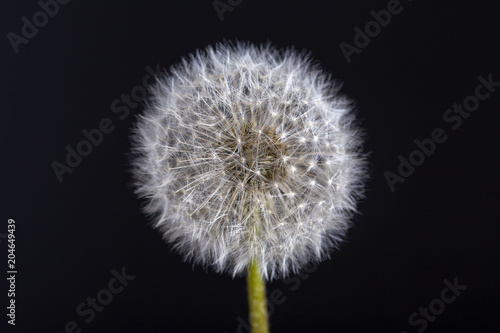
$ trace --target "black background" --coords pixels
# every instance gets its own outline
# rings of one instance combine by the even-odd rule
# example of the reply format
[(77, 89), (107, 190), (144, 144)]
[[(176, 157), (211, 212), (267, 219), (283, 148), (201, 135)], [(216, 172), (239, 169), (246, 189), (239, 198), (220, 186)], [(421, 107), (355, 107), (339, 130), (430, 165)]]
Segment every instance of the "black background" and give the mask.
[[(244, 0), (220, 19), (211, 1), (72, 1), (59, 7), (59, 12), (15, 53), (6, 35), (10, 32), (21, 35), (23, 15), (31, 21), (40, 8), (36, 1), (8, 1), (0, 3), (1, 65), (1, 233), (7, 233), (7, 219), (16, 220), (16, 327), (5, 324), (7, 239), (1, 237), (2, 297), (2, 326), (17, 332), (63, 332), (67, 323), (73, 320), (83, 332), (248, 332), (239, 322), (247, 318), (245, 279), (211, 273), (183, 261), (149, 225), (131, 188), (126, 155), (129, 149), (129, 131), (142, 105), (130, 109), (130, 115), (122, 119), (111, 108), (111, 103), (142, 83), (146, 66), (168, 68), (189, 53), (224, 39), (263, 42), (309, 50), (327, 71), (344, 83), (343, 92), (356, 100), (362, 125), (367, 131), (366, 151), (371, 152), (371, 178), (367, 186), (367, 197), (359, 206), (361, 212), (340, 251), (295, 282), (274, 281), (266, 286), (280, 296), (270, 318), (272, 332), (417, 332), (423, 325), (410, 325), (408, 317), (440, 296), (447, 279), (469, 287), (432, 322), (428, 322), (425, 332), (496, 332), (500, 310), (498, 226), (497, 163), (500, 89), (493, 93), (454, 131), (442, 118), (446, 110), (474, 93), (480, 75), (500, 82), (498, 9), (485, 2), (455, 1), (444, 4), (424, 0), (402, 1), (403, 10), (348, 63), (339, 46), (342, 41), (353, 45), (356, 25), (362, 29), (372, 18), (369, 11), (386, 9), (388, 1), (293, 2)], [(434, 128), (442, 128), (448, 138), (392, 193), (383, 175), (387, 171), (397, 173), (399, 154), (406, 158), (417, 148), (413, 140), (429, 138)], [(97, 128), (103, 118), (110, 118), (115, 128), (71, 173), (65, 173), (60, 183), (50, 165), (55, 161), (65, 164), (66, 146), (75, 147), (84, 137), (81, 130)], [(136, 277), (88, 324), (75, 311), (79, 304), (108, 286), (114, 268)]]

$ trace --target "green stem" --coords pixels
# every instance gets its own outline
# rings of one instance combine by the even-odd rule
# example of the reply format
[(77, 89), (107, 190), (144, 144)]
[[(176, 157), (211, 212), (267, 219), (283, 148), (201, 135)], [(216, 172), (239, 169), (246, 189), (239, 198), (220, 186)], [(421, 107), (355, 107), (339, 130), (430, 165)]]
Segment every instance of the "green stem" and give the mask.
[(269, 329), (267, 309), (265, 288), (265, 284), (257, 262), (254, 259), (248, 268), (247, 277), (248, 298), (249, 304), (249, 314), (252, 333), (269, 333)]

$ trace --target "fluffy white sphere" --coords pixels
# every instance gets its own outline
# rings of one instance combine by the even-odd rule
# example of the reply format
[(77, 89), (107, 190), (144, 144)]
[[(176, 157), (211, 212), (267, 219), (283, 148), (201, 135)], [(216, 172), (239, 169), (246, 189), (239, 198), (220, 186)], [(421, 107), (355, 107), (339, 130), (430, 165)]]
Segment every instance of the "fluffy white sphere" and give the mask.
[(153, 216), (155, 228), (161, 231), (165, 239), (189, 260), (234, 276), (245, 271), (252, 259), (257, 261), (266, 280), (281, 277), (298, 270), (309, 262), (323, 260), (344, 237), (356, 208), (356, 200), (362, 196), (366, 171), (360, 131), (355, 123), (350, 101), (338, 94), (339, 86), (304, 54), (291, 49), (279, 50), (269, 45), (256, 46), (248, 43), (222, 43), (190, 56), (159, 78), (151, 89), (152, 97), (133, 131), (133, 170), (137, 194), (145, 200), (145, 212)]

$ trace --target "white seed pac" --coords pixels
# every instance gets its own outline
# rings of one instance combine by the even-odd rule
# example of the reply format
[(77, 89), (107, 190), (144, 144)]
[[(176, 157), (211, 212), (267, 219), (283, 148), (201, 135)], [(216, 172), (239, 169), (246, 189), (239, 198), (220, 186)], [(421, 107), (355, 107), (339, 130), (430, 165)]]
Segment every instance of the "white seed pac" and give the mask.
[(339, 93), (339, 85), (312, 63), (308, 56), (290, 49), (278, 50), (268, 44), (259, 46), (248, 43), (222, 43), (194, 54), (158, 77), (156, 85), (151, 87), (149, 103), (134, 127), (132, 164), (136, 192), (144, 201), (144, 211), (154, 219), (154, 225), (173, 246), (188, 260), (234, 275), (243, 274), (252, 259), (261, 263), (262, 274), (268, 279), (283, 277), (302, 268), (311, 261), (323, 260), (345, 235), (351, 223), (350, 219), (356, 211), (356, 201), (363, 195), (363, 184), (366, 176), (364, 156), (361, 152), (362, 141), (348, 100)]

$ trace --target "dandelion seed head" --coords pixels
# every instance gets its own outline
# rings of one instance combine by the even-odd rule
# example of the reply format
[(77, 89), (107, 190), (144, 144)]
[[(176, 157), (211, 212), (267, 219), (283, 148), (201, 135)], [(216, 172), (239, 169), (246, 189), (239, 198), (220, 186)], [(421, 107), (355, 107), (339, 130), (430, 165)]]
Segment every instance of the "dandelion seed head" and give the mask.
[(244, 273), (251, 260), (257, 260), (266, 279), (280, 278), (297, 272), (307, 264), (325, 259), (344, 237), (356, 212), (356, 201), (363, 196), (363, 183), (366, 177), (361, 131), (355, 122), (351, 102), (339, 93), (340, 86), (311, 61), (308, 55), (289, 49), (280, 51), (269, 44), (258, 46), (247, 43), (222, 43), (191, 55), (159, 77), (156, 84), (150, 88), (151, 97), (143, 114), (139, 117), (133, 132), (133, 173), (136, 192), (144, 201), (144, 211), (151, 216), (155, 227), (186, 259), (221, 272), (228, 272), (234, 276)]

